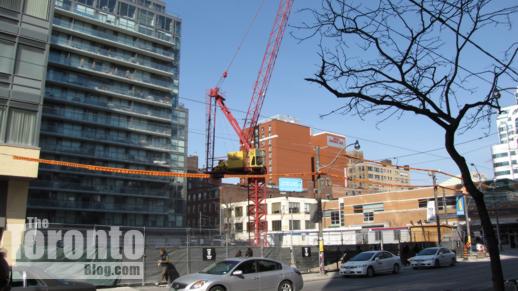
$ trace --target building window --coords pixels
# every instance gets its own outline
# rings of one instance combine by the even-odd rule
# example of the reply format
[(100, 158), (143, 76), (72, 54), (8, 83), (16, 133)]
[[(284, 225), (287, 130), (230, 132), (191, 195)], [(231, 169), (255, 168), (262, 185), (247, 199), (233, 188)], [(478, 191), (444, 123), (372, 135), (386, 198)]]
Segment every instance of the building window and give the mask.
[(353, 212), (356, 213), (363, 213), (363, 206), (361, 205), (354, 205), (353, 208)]
[(401, 230), (394, 230), (394, 240), (400, 241), (401, 239)]
[(275, 220), (273, 221), (272, 222), (272, 231), (281, 231), (282, 229), (282, 221), (280, 220)]
[(131, 5), (121, 2), (119, 4), (119, 15), (125, 17), (131, 18), (133, 19), (135, 15), (135, 7)]
[(509, 164), (509, 162), (505, 161), (507, 162), (502, 162), (494, 163), (494, 167), (508, 166)]
[(300, 220), (290, 220), (290, 230), (299, 230), (301, 229)]
[(426, 199), (419, 199), (418, 202), (418, 207), (421, 208), (427, 208), (427, 204), (428, 200)]
[(235, 207), (235, 217), (242, 217), (243, 215), (243, 207)]
[(20, 11), (20, 7), (21, 1), (19, 0), (0, 0), (0, 7), (9, 9), (17, 11)]
[(1, 41), (0, 42), (0, 73), (11, 74), (15, 56), (14, 51), (15, 44), (11, 42)]
[(140, 23), (149, 26), (154, 26), (154, 13), (144, 10), (141, 9), (140, 12), (140, 18), (139, 16)]
[(276, 202), (271, 204), (271, 213), (274, 214), (280, 214), (281, 212), (281, 204), (280, 202)]
[(332, 211), (331, 214), (331, 226), (339, 226), (340, 224), (340, 216), (339, 211)]
[(316, 227), (315, 223), (314, 223), (309, 220), (305, 220), (305, 228), (306, 230), (315, 229)]
[(339, 204), (340, 220), (340, 224), (341, 226), (345, 226), (344, 207), (344, 203), (342, 202), (340, 203)]
[(243, 232), (243, 223), (236, 223), (234, 224), (235, 228), (235, 232), (237, 233), (239, 233)]
[(300, 213), (300, 203), (298, 202), (289, 202), (289, 213)]
[(24, 145), (35, 145), (36, 129), (36, 121), (37, 113), (25, 110), (13, 109), (11, 108), (9, 111), (8, 121), (7, 123), (8, 127), (7, 134), (7, 143), (17, 144)]
[(25, 14), (47, 20), (48, 16), (49, 0), (25, 0)]
[(304, 213), (306, 214), (310, 214), (312, 209), (312, 205), (314, 205), (309, 203), (304, 203)]
[(372, 203), (374, 204), (369, 204), (363, 205), (363, 211), (366, 212), (380, 212), (384, 211), (384, 204), (382, 203)]
[(369, 222), (374, 221), (374, 213), (372, 212), (364, 212), (364, 222)]
[(382, 231), (378, 230), (379, 231), (375, 231), (375, 240), (377, 241), (381, 241), (382, 239)]
[(23, 45), (19, 45), (18, 50), (18, 54), (16, 60), (16, 74), (21, 76), (39, 80), (42, 80), (43, 76), (44, 54), (44, 50), (31, 47)]

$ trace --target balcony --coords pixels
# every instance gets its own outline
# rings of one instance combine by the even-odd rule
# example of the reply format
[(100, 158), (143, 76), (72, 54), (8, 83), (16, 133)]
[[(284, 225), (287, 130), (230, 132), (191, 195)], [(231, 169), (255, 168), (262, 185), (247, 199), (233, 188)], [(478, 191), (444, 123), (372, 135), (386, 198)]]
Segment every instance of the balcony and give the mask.
[(168, 92), (170, 92), (174, 89), (167, 87), (173, 85), (173, 80), (166, 81), (161, 79), (153, 78), (150, 76), (133, 72), (129, 69), (118, 69), (109, 65), (102, 65), (101, 62), (97, 63), (94, 61), (90, 62), (83, 59), (75, 58), (67, 58), (63, 55), (58, 55), (50, 53), (49, 58), (49, 62), (66, 66), (80, 69), (87, 72), (99, 74), (103, 77), (116, 78), (121, 81), (133, 83), (137, 85), (148, 87), (153, 89)]
[(88, 96), (88, 98), (81, 98), (70, 94), (55, 92), (48, 87), (44, 98), (57, 101), (63, 101), (68, 103), (84, 105), (84, 104), (96, 107), (101, 107), (98, 109), (105, 111), (110, 111), (128, 114), (133, 114), (139, 117), (143, 117), (164, 122), (170, 124), (172, 117), (172, 113), (161, 110), (157, 110), (142, 106), (135, 105), (130, 106), (118, 103), (110, 102), (102, 99), (105, 98), (96, 98), (93, 96)]
[[(56, 2), (56, 11), (67, 11), (73, 14), (89, 18), (113, 27), (144, 35), (145, 36), (157, 39), (166, 43), (174, 45), (177, 38), (172, 35), (172, 33), (149, 28), (145, 26), (137, 24), (133, 21), (110, 14), (96, 10), (90, 7), (79, 4), (72, 5), (62, 4), (60, 2)], [(180, 33), (177, 30), (176, 34)]]
[(118, 35), (114, 35), (111, 31), (107, 32), (98, 30), (82, 25), (73, 25), (71, 22), (55, 17), (53, 21), (53, 24), (58, 26), (64, 28), (79, 32), (93, 36), (102, 40), (106, 40), (110, 42), (124, 45), (128, 47), (135, 48), (145, 51), (149, 51), (164, 57), (171, 59), (175, 59), (175, 54), (172, 49), (167, 50), (150, 44), (152, 43), (135, 40), (131, 37), (126, 37)]
[(72, 120), (90, 123), (106, 127), (116, 127), (128, 130), (134, 130), (140, 132), (168, 137), (170, 136), (170, 128), (165, 126), (157, 126), (135, 121), (128, 121), (124, 119), (118, 119), (104, 115), (100, 115), (86, 114), (75, 112), (61, 108), (45, 107), (42, 114), (45, 116), (55, 117), (60, 119), (64, 118)]
[(133, 212), (138, 213), (161, 214), (167, 214), (168, 210), (167, 208), (161, 205), (148, 205), (142, 204), (138, 205), (122, 204), (100, 202), (88, 201), (67, 201), (40, 199), (29, 199), (27, 205), (28, 208), (53, 209), (61, 209), (82, 211), (103, 212)]
[(113, 185), (90, 185), (83, 183), (77, 183), (62, 181), (34, 180), (36, 181), (31, 182), (31, 188), (50, 189), (54, 189), (54, 191), (77, 192), (90, 192), (100, 194), (109, 194), (125, 196), (126, 195), (141, 197), (164, 198), (169, 199), (168, 193), (171, 189), (167, 187), (160, 189), (139, 188), (123, 186), (117, 187)]
[(109, 58), (129, 65), (137, 66), (141, 69), (146, 69), (151, 68), (153, 72), (167, 75), (168, 76), (174, 76), (177, 64), (171, 61), (169, 65), (165, 65), (152, 61), (144, 59), (142, 56), (135, 56), (134, 54), (127, 52), (121, 52), (114, 49), (106, 49), (97, 45), (93, 45), (71, 40), (64, 37), (53, 35), (51, 40), (52, 44), (58, 45), (62, 47), (70, 48), (88, 52), (97, 56)]
[(63, 84), (71, 84), (86, 90), (93, 90), (106, 93), (107, 94), (116, 94), (115, 96), (123, 98), (154, 102), (158, 105), (168, 107), (172, 107), (172, 97), (168, 95), (162, 95), (162, 96), (151, 93), (146, 90), (143, 90), (135, 88), (118, 86), (104, 80), (94, 80), (84, 75), (72, 73), (67, 73), (50, 69), (47, 76), (47, 80)]
[(78, 147), (59, 145), (47, 145), (43, 143), (41, 144), (42, 152), (53, 152), (59, 154), (65, 154), (67, 153), (80, 156), (97, 159), (101, 159), (132, 164), (139, 164), (161, 168), (170, 169), (172, 165), (170, 161), (165, 161), (162, 163), (155, 163), (152, 161), (163, 159), (161, 156), (152, 157), (148, 157), (131, 154), (122, 154), (124, 153), (105, 150), (100, 150), (99, 147), (89, 144), (82, 144)]

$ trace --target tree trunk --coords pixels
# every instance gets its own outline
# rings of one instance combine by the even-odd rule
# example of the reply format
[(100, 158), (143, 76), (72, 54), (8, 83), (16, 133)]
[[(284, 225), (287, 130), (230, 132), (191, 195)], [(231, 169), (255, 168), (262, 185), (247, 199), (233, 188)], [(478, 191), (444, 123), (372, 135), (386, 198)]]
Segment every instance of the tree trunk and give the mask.
[(446, 129), (445, 138), (445, 144), (447, 152), (457, 165), (461, 173), (463, 182), (466, 189), (475, 202), (479, 215), (485, 238), (490, 256), (493, 289), (499, 291), (504, 291), (504, 283), (502, 267), (500, 259), (500, 253), (498, 245), (498, 241), (496, 237), (484, 199), (484, 195), (475, 185), (471, 177), (468, 165), (464, 157), (459, 154), (455, 147), (455, 133), (458, 125), (454, 125), (453, 128)]

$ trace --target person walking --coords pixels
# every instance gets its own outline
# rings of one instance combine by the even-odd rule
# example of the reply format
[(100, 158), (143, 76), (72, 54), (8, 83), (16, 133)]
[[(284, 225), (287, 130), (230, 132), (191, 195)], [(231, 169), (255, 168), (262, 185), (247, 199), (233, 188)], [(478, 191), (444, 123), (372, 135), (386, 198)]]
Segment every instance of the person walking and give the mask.
[(236, 252), (235, 257), (242, 257), (242, 253), (240, 249)]
[(159, 268), (161, 269), (161, 278), (159, 282), (155, 284), (158, 285), (165, 283), (168, 284), (172, 283), (172, 278), (170, 270), (171, 270), (172, 264), (169, 258), (169, 256), (165, 248), (161, 248), (160, 251), (159, 259), (157, 263)]
[(4, 249), (0, 249), (0, 291), (9, 291), (10, 289), (10, 268), (6, 260), (7, 253)]
[(248, 247), (245, 254), (245, 257), (253, 257), (253, 252), (251, 248), (249, 247)]

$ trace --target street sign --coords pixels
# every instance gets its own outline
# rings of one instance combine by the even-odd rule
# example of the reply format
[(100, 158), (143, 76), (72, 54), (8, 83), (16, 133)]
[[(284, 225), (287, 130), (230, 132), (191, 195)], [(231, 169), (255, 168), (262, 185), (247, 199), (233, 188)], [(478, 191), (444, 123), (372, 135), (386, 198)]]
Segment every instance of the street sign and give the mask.
[(302, 192), (303, 190), (303, 182), (301, 178), (279, 178), (279, 191), (294, 192)]
[(214, 261), (216, 258), (216, 253), (215, 248), (203, 248), (202, 250), (203, 261)]
[(311, 248), (309, 247), (302, 247), (302, 257), (311, 257)]

